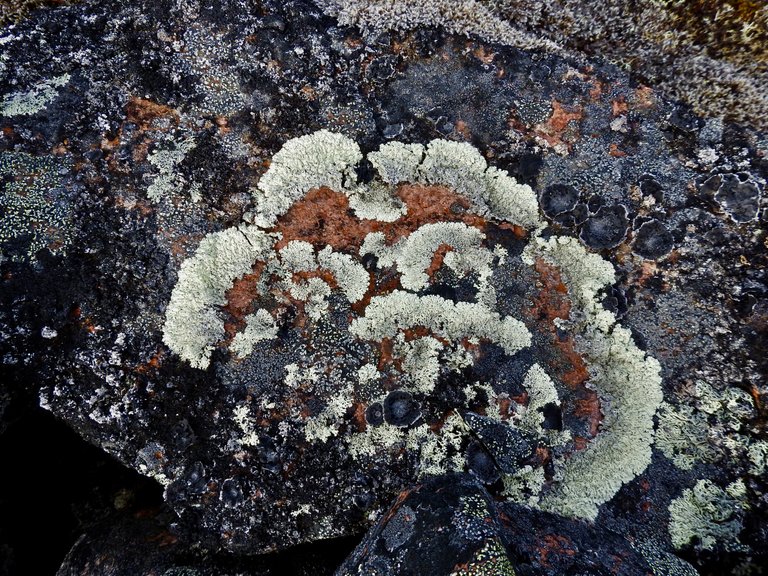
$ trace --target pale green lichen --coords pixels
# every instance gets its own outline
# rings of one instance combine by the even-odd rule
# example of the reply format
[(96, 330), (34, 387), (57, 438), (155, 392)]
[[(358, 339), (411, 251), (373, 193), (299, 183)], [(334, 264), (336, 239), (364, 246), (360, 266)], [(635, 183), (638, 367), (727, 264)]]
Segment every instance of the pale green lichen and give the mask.
[(289, 140), (273, 157), (269, 168), (260, 180), (254, 194), (258, 207), (258, 213), (253, 222), (266, 227), (272, 227), (279, 216), (283, 215), (297, 201), (312, 189), (326, 187), (336, 190), (345, 190), (347, 178), (353, 183), (355, 179), (352, 169), (363, 157), (358, 145), (348, 137), (323, 130), (308, 135)]
[(768, 441), (760, 440), (751, 444), (748, 450), (748, 456), (751, 463), (749, 473), (758, 476), (764, 475), (768, 467)]
[[(507, 496), (566, 515), (594, 519), (600, 505), (609, 500), (623, 484), (642, 472), (650, 461), (654, 415), (662, 399), (659, 364), (636, 347), (629, 331), (618, 325), (615, 315), (601, 306), (602, 291), (616, 280), (612, 265), (598, 255), (587, 252), (575, 238), (539, 236), (538, 205), (533, 191), (487, 163), (477, 150), (467, 144), (435, 140), (428, 147), (390, 143), (369, 155), (382, 180), (358, 186), (353, 167), (363, 157), (355, 143), (343, 136), (323, 131), (285, 143), (259, 184), (253, 221), (269, 227), (312, 188), (327, 186), (346, 194), (359, 217), (391, 222), (405, 211), (393, 188), (402, 181), (449, 186), (470, 200), (477, 214), (505, 220), (535, 231), (521, 258), (531, 266), (539, 257), (560, 269), (575, 311), (560, 327), (569, 326), (577, 335), (577, 343), (589, 366), (591, 386), (598, 390), (604, 414), (600, 433), (587, 447), (566, 458), (557, 455), (555, 484), (540, 498), (545, 479), (542, 469), (527, 467), (504, 478)], [(368, 234), (358, 254), (375, 254), (379, 266), (396, 266), (402, 288), (370, 298), (363, 316), (353, 317), (348, 330), (354, 337), (375, 342), (394, 338), (393, 353), (405, 374), (404, 388), (423, 394), (430, 394), (442, 369), (457, 370), (474, 362), (471, 354), (460, 346), (464, 340), (474, 344), (481, 340), (494, 342), (510, 356), (531, 345), (531, 334), (520, 320), (497, 313), (495, 293), (490, 283), (494, 264), (503, 261), (507, 254), (482, 247), (486, 239), (480, 230), (456, 222), (427, 224), (393, 245), (387, 245), (383, 233)], [(276, 254), (265, 244), (258, 256), (266, 265), (258, 286), (261, 293), (269, 289), (266, 283), (277, 279), (277, 298), (282, 293), (305, 302), (305, 312), (316, 321), (326, 315), (331, 287), (322, 277), (296, 278), (295, 273), (328, 270), (350, 303), (362, 300), (370, 287), (370, 275), (352, 256), (324, 247), (318, 254), (308, 242), (293, 241)], [(383, 451), (408, 450), (419, 455), (419, 475), (431, 475), (464, 468), (462, 446), (469, 432), (460, 415), (452, 413), (436, 433), (424, 422), (407, 430), (385, 423), (347, 436), (349, 454), (356, 459), (373, 457)], [(241, 260), (233, 272), (216, 280), (214, 294), (185, 317), (177, 310), (195, 291), (184, 287), (170, 308), (186, 327), (177, 339), (183, 359), (206, 367), (212, 347), (221, 338), (221, 322), (213, 309), (222, 304), (224, 289), (249, 267)], [(515, 406), (513, 416), (498, 414), (499, 421), (519, 424), (553, 446), (568, 443), (570, 434), (544, 430), (544, 407), (559, 402), (556, 386), (540, 366), (533, 365), (523, 382), (529, 394), (528, 406)], [(322, 413), (308, 422), (305, 433), (310, 440), (325, 441), (338, 433), (356, 392), (371, 387), (381, 377), (375, 365), (365, 365), (357, 375), (358, 390), (343, 378), (334, 377), (335, 389)], [(441, 246), (449, 246), (442, 263), (459, 276), (473, 274), (477, 280), (478, 302), (454, 301), (433, 295), (414, 294), (428, 285), (427, 271)], [(433, 334), (408, 341), (404, 333), (412, 328), (426, 328)], [(487, 399), (490, 415), (501, 405), (491, 387)], [(206, 274), (182, 268), (180, 282)], [(287, 366), (286, 385), (290, 386), (290, 371)], [(236, 344), (249, 337), (236, 335)], [(375, 390), (365, 393), (375, 399)], [(212, 272), (198, 263), (204, 273)]]
[(523, 385), (528, 393), (529, 398), (527, 408), (521, 422), (522, 427), (539, 431), (544, 421), (544, 417), (543, 410), (546, 405), (551, 404), (560, 405), (559, 397), (553, 381), (540, 365), (534, 363), (526, 374)]
[(737, 541), (742, 528), (742, 503), (727, 492), (706, 478), (698, 481), (692, 489), (686, 489), (680, 497), (672, 501), (669, 507), (670, 516), (669, 531), (674, 546), (679, 549), (690, 544), (696, 539), (696, 547), (711, 551), (717, 546), (730, 550), (738, 550), (743, 546)]
[(460, 471), (464, 468), (465, 458), (461, 448), (468, 431), (467, 427), (463, 419), (456, 412), (451, 412), (445, 419), (438, 433), (433, 432), (427, 424), (423, 423), (416, 427), (408, 430), (405, 446), (413, 453), (418, 454), (418, 466), (417, 475), (420, 479), (425, 477)]
[(325, 12), (337, 18), (342, 25), (356, 25), (372, 33), (379, 33), (385, 30), (411, 30), (418, 27), (431, 28), (442, 27), (449, 33), (468, 35), (476, 35), (491, 42), (509, 45), (528, 50), (543, 50), (556, 53), (562, 51), (559, 45), (539, 35), (527, 33), (514, 28), (481, 2), (474, 0), (440, 0), (419, 2), (384, 0), (316, 0)]
[(431, 295), (422, 296), (399, 290), (395, 290), (389, 294), (372, 298), (364, 317), (357, 318), (350, 324), (350, 332), (363, 339), (372, 340), (380, 340), (385, 337), (395, 337), (400, 330), (422, 326), (451, 340), (476, 337), (488, 340), (501, 346), (507, 354), (512, 354), (531, 345), (531, 334), (522, 322), (512, 317), (501, 318), (499, 314), (480, 304), (465, 302), (455, 302)]
[(16, 92), (5, 96), (0, 106), (0, 116), (11, 116), (33, 115), (45, 109), (49, 104), (55, 100), (59, 93), (59, 89), (66, 85), (70, 79), (70, 74), (63, 74), (63, 75), (37, 83), (32, 89), (26, 92)]
[(3, 182), (0, 197), (0, 244), (19, 242), (24, 244), (23, 251), (12, 245), (4, 252), (12, 261), (26, 261), (32, 259), (39, 250), (46, 248), (53, 254), (63, 254), (71, 241), (71, 216), (68, 208), (69, 200), (62, 198), (64, 179), (61, 175), (69, 170), (71, 163), (69, 159), (51, 156), (38, 156), (17, 152), (2, 152), (0, 156), (0, 178)]
[[(185, 180), (177, 171), (178, 166), (183, 162), (187, 154), (195, 148), (196, 144), (191, 138), (171, 143), (169, 148), (156, 149), (148, 156), (148, 161), (158, 170), (158, 174), (147, 188), (147, 196), (151, 201), (156, 203), (169, 196), (184, 185)], [(194, 195), (200, 195), (198, 190)]]
[(406, 144), (398, 142), (390, 142), (380, 146), (379, 150), (368, 154), (367, 158), (379, 174), (383, 181), (391, 185), (395, 185), (404, 182), (417, 182), (418, 170), (424, 156), (424, 146), (420, 144)]
[(367, 235), (360, 250), (360, 255), (371, 254), (376, 256), (380, 265), (384, 267), (396, 265), (399, 273), (401, 286), (407, 290), (418, 291), (426, 287), (429, 277), (426, 271), (431, 264), (437, 249), (444, 245), (453, 249), (444, 257), (444, 263), (460, 277), (473, 271), (478, 273), (482, 291), (486, 290), (485, 284), (491, 273), (492, 252), (482, 246), (485, 235), (479, 230), (463, 223), (449, 222), (425, 224), (392, 246), (387, 246), (383, 233), (375, 232)]
[(439, 354), (444, 348), (443, 344), (429, 335), (409, 342), (402, 341), (396, 346), (395, 351), (403, 360), (403, 369), (411, 378), (414, 392), (428, 393), (433, 390), (440, 373), (440, 363)]
[(529, 186), (520, 184), (505, 171), (494, 167), (488, 167), (485, 160), (477, 149), (467, 143), (442, 140), (433, 140), (428, 145), (423, 162), (419, 167), (419, 180), (427, 183), (447, 186), (468, 198), (481, 215), (495, 218), (519, 225), (527, 229), (536, 228), (540, 223), (538, 204), (535, 194)]
[(370, 275), (361, 264), (353, 259), (350, 255), (334, 251), (328, 246), (318, 253), (317, 261), (320, 268), (328, 270), (334, 277), (340, 290), (344, 293), (350, 303), (355, 303), (361, 300), (369, 289)]
[(305, 436), (308, 441), (312, 442), (314, 441), (325, 442), (330, 438), (337, 435), (343, 420), (344, 415), (350, 407), (350, 403), (353, 396), (354, 389), (352, 382), (348, 382), (332, 395), (327, 404), (321, 413), (307, 421), (305, 427)]
[(450, 576), (515, 576), (516, 573), (504, 547), (498, 538), (491, 538), (484, 541), (482, 547), (475, 551), (469, 561), (455, 568), (450, 574)]
[(278, 329), (272, 316), (265, 310), (259, 308), (256, 312), (245, 317), (246, 327), (243, 331), (235, 335), (229, 349), (235, 353), (237, 357), (243, 358), (251, 354), (256, 343), (265, 340), (270, 340), (276, 338)]
[(609, 500), (621, 486), (643, 472), (651, 462), (651, 446), (653, 438), (653, 418), (663, 398), (659, 363), (640, 350), (634, 343), (630, 331), (618, 325), (614, 315), (603, 308), (599, 295), (602, 289), (615, 281), (613, 266), (598, 255), (589, 253), (573, 238), (556, 237), (548, 240), (536, 238), (526, 248), (524, 255), (530, 264), (538, 256), (557, 266), (565, 278), (570, 295), (584, 315), (576, 319), (580, 336), (578, 341), (588, 362), (591, 383), (599, 393), (604, 414), (600, 434), (586, 448), (573, 455), (561, 468), (558, 487), (541, 499), (543, 508), (571, 516), (593, 519), (597, 516), (599, 505)]
[(671, 459), (678, 468), (685, 470), (691, 470), (696, 463), (712, 461), (714, 454), (709, 445), (707, 430), (708, 424), (706, 416), (689, 406), (683, 405), (676, 408), (668, 403), (663, 402), (658, 412), (658, 426), (655, 438), (655, 444), (667, 458)]
[(196, 368), (207, 369), (214, 346), (224, 337), (224, 321), (219, 311), (226, 303), (225, 293), (232, 285), (234, 281), (250, 271), (255, 261), (269, 258), (275, 238), (254, 226), (242, 225), (241, 226), (210, 234), (202, 240), (194, 256), (184, 261), (179, 271), (179, 277), (166, 311), (166, 319), (163, 330), (163, 341), (183, 359)]
[(387, 187), (373, 182), (366, 186), (358, 186), (352, 189), (348, 195), (350, 207), (358, 218), (386, 222), (394, 222), (407, 213), (406, 205)]

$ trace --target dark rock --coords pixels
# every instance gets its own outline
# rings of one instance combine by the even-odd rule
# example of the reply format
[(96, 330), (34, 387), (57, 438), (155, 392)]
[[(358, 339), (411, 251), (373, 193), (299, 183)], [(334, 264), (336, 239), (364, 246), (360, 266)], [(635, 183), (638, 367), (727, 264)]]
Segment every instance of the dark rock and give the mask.
[(597, 210), (594, 216), (589, 217), (583, 225), (580, 234), (582, 241), (591, 248), (598, 249), (614, 248), (622, 242), (627, 235), (629, 221), (627, 217), (627, 210), (623, 206), (603, 207)]

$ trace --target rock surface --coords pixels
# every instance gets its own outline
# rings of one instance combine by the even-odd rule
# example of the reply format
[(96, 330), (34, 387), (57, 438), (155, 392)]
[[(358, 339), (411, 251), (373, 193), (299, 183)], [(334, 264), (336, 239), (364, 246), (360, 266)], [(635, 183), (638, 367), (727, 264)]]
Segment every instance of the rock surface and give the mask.
[[(85, 2), (35, 12), (0, 35), (0, 202), (2, 363), (8, 387), (0, 394), (0, 418), (10, 396), (39, 395), (43, 406), (127, 466), (160, 481), (182, 532), (204, 549), (250, 555), (367, 530), (401, 492), (443, 473), (465, 472), (456, 485), (485, 499), (509, 561), (518, 574), (549, 574), (523, 524), (560, 534), (600, 557), (625, 549), (628, 574), (657, 571), (677, 553), (701, 570), (748, 570), (766, 560), (766, 335), (768, 331), (765, 218), (768, 139), (755, 127), (702, 118), (611, 65), (454, 35), (434, 26), (370, 33), (340, 24), (311, 2), (164, 2)], [(204, 304), (176, 307), (190, 262), (204, 262)], [(390, 182), (378, 153), (387, 142), (417, 146), (412, 165), (400, 158)], [(493, 185), (533, 201), (533, 217), (518, 203), (504, 213), (484, 196), (493, 174)], [(336, 145), (288, 152), (300, 136), (337, 133)], [(195, 310), (193, 331), (173, 331), (174, 310)], [(232, 237), (255, 255), (230, 271)], [(342, 163), (323, 182), (306, 180), (327, 158)], [(202, 257), (212, 238), (227, 239), (211, 261)], [(437, 161), (440, 145), (455, 154), (445, 166)], [(445, 323), (462, 312), (483, 321)], [(450, 517), (453, 503), (424, 522)], [(258, 256), (254, 238), (272, 237)], [(372, 544), (388, 529), (382, 525), (367, 537)]]

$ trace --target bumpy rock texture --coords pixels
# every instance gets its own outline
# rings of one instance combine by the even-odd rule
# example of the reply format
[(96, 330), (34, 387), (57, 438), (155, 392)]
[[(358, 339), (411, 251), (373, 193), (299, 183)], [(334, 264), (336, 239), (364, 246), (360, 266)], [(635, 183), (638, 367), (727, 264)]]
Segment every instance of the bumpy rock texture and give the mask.
[[(610, 555), (621, 556), (624, 574), (693, 573), (682, 557), (703, 573), (742, 570), (765, 562), (768, 452), (765, 186), (768, 175), (768, 141), (758, 126), (700, 117), (613, 66), (571, 58), (544, 31), (534, 45), (450, 35), (471, 31), (445, 9), (394, 32), (391, 18), (362, 21), (332, 2), (191, 2), (86, 2), (36, 12), (0, 34), (0, 183), (2, 364), (7, 386), (0, 399), (38, 394), (44, 407), (127, 466), (161, 482), (181, 542), (239, 555), (267, 552), (335, 536), (358, 534), (385, 517), (343, 569), (353, 573), (363, 562), (393, 566), (419, 556), (426, 526), (452, 526), (462, 496), (484, 504), (489, 536), (460, 543), (448, 569), (476, 573), (474, 561), (526, 574), (582, 573), (592, 556), (605, 572)], [(414, 488), (429, 510), (408, 533), (408, 498), (386, 513), (396, 495)], [(137, 529), (129, 521), (109, 536), (88, 536), (97, 557)], [(441, 489), (429, 479), (445, 473), (450, 498), (432, 499)], [(178, 569), (176, 557), (162, 556), (154, 568)], [(365, 24), (364, 30), (339, 25), (335, 18)]]

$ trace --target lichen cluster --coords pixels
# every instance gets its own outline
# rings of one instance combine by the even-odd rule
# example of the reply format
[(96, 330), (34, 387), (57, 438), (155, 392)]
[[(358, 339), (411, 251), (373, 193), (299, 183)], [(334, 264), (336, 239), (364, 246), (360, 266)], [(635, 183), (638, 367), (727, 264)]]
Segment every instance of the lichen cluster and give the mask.
[[(506, 496), (575, 517), (595, 518), (599, 506), (650, 464), (654, 414), (662, 400), (659, 364), (636, 347), (630, 334), (601, 303), (603, 290), (615, 281), (613, 266), (569, 236), (544, 238), (534, 191), (488, 163), (468, 144), (436, 140), (427, 145), (388, 143), (368, 156), (379, 176), (366, 184), (358, 181), (355, 168), (363, 157), (358, 145), (344, 136), (322, 131), (285, 143), (254, 190), (255, 208), (244, 225), (206, 236), (194, 256), (183, 263), (167, 311), (163, 341), (195, 368), (208, 368), (215, 348), (228, 346), (236, 362), (251, 356), (267, 358), (281, 331), (293, 324), (307, 341), (305, 354), (285, 369), (285, 386), (295, 394), (320, 393), (324, 406), (309, 416), (297, 412), (307, 442), (325, 442), (339, 436), (350, 456), (364, 466), (404, 449), (417, 457), (419, 477), (468, 467), (487, 483), (503, 477)], [(574, 311), (556, 326), (572, 334), (589, 369), (589, 385), (598, 391), (602, 415), (601, 430), (584, 450), (572, 451), (570, 432), (546, 426), (545, 410), (562, 408), (563, 385), (542, 361), (529, 364), (521, 381), (528, 399), (511, 402), (501, 367), (495, 381), (478, 379), (456, 392), (465, 399), (445, 403), (438, 388), (441, 382), (459, 379), (493, 350), (514, 363), (523, 351), (533, 351), (535, 326), (525, 324), (522, 307), (511, 309), (507, 298), (500, 299), (496, 287), (516, 269), (535, 268), (541, 262), (559, 271)], [(326, 240), (295, 239), (296, 209), (313, 190), (343, 195), (359, 245), (331, 237), (350, 231), (322, 224)], [(453, 211), (431, 215), (436, 221), (421, 221), (413, 201), (433, 189), (454, 195)], [(553, 446), (555, 476), (548, 477), (531, 456), (536, 442)], [(252, 294), (240, 320), (232, 322), (234, 292)], [(263, 398), (255, 409), (275, 412), (279, 399)], [(335, 337), (338, 348), (349, 347), (350, 356), (321, 353), (333, 350)], [(525, 244), (522, 254), (509, 253), (519, 241)], [(505, 236), (507, 244), (491, 241), (490, 234)], [(248, 411), (244, 406), (237, 421), (248, 422)]]

